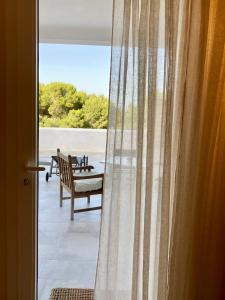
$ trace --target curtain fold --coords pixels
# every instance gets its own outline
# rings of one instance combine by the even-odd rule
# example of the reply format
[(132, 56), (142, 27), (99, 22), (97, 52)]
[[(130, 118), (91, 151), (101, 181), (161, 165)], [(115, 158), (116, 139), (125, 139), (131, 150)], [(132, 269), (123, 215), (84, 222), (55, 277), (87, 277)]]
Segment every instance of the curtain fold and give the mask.
[[(216, 2), (213, 8), (209, 1), (193, 0), (114, 0), (113, 9), (113, 25), (110, 88), (110, 99), (104, 194), (99, 254), (95, 290), (95, 300), (116, 300), (211, 299), (198, 297), (193, 292), (196, 288), (198, 276), (202, 275), (195, 263), (200, 258), (197, 240), (199, 226), (205, 230), (204, 223), (197, 223), (198, 217), (206, 217), (205, 213), (199, 215), (199, 210), (204, 211), (203, 195), (207, 198), (207, 192), (201, 193), (203, 188), (212, 187), (209, 194), (213, 196), (215, 176), (218, 165), (216, 164), (219, 147), (215, 148), (215, 144), (222, 145), (223, 120), (221, 96), (216, 96), (216, 107), (211, 116), (212, 97), (210, 102), (208, 87), (213, 58), (209, 55), (214, 49), (209, 50), (213, 43), (212, 38), (220, 31), (220, 38), (224, 27), (217, 27), (212, 14), (219, 11)], [(210, 149), (208, 156), (208, 169), (204, 169), (203, 154), (208, 145)], [(221, 48), (223, 37), (217, 43), (218, 62), (222, 57)], [(223, 80), (223, 71), (218, 67), (221, 73), (219, 82)], [(211, 121), (214, 129), (207, 131)], [(208, 175), (207, 181), (203, 180), (206, 170)], [(211, 167), (216, 167), (210, 175)], [(210, 165), (213, 156), (214, 165)]]
[[(189, 54), (186, 64), (187, 74), (183, 97), (184, 104), (182, 125), (183, 129), (180, 141), (180, 157), (178, 165), (176, 185), (175, 189), (177, 193), (175, 199), (173, 221), (174, 219), (169, 278), (169, 299), (190, 299), (219, 300), (225, 298), (224, 284), (225, 272), (225, 244), (224, 239), (225, 217), (225, 133), (225, 50), (225, 1), (197, 1), (192, 3), (192, 9), (190, 23)], [(198, 15), (198, 24), (194, 23)]]

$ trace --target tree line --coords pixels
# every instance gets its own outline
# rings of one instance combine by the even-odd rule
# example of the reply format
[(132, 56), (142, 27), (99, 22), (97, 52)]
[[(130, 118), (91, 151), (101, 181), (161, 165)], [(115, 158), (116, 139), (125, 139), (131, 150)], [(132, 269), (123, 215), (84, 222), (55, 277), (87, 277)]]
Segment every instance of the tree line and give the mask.
[(78, 91), (73, 84), (58, 82), (54, 82), (46, 84), (41, 83), (39, 86), (39, 123), (40, 127), (58, 127), (81, 128), (107, 128), (108, 112), (108, 100), (104, 95), (87, 94), (86, 92)]

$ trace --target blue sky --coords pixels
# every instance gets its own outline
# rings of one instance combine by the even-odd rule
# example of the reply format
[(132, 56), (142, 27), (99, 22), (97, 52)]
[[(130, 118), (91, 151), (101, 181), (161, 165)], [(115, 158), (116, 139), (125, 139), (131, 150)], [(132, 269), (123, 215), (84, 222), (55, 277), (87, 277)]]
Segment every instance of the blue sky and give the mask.
[(108, 97), (110, 62), (110, 47), (102, 46), (92, 46), (72, 45), (50, 44), (39, 44), (39, 81), (42, 83), (46, 83), (54, 81), (60, 81), (74, 84), (77, 88), (79, 90), (85, 91), (89, 93), (103, 94)]

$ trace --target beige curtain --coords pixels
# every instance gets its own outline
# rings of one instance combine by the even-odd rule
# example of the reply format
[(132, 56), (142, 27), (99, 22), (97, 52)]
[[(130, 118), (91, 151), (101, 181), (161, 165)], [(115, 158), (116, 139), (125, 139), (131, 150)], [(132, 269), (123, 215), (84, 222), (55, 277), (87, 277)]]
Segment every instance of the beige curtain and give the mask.
[[(109, 121), (106, 162), (106, 172), (99, 255), (95, 291), (95, 300), (153, 300), (209, 299), (199, 297), (188, 292), (195, 290), (196, 280), (202, 273), (195, 269), (195, 260), (200, 258), (198, 248), (193, 251), (193, 245), (197, 246), (198, 231), (200, 227), (205, 233), (204, 221), (197, 222), (200, 210), (200, 217), (204, 217), (203, 206), (203, 197), (209, 194), (202, 188), (210, 186), (211, 197), (214, 189), (213, 179), (217, 169), (216, 154), (220, 148), (214, 149), (215, 144), (222, 132), (222, 110), (222, 96), (216, 95), (216, 106), (211, 115), (212, 97), (210, 102), (207, 92), (209, 78), (210, 54), (214, 27), (208, 27), (214, 23), (212, 13), (217, 9), (210, 6), (210, 2), (197, 0), (114, 0), (110, 98)], [(205, 170), (203, 154), (208, 145), (210, 149)], [(207, 127), (212, 122), (213, 126), (208, 137)], [(213, 154), (213, 174), (211, 174), (211, 160)], [(203, 180), (206, 170), (208, 174), (208, 181)], [(218, 60), (223, 56), (220, 50)], [(223, 75), (222, 70), (220, 77), (222, 82)], [(216, 47), (221, 46), (221, 39)], [(210, 214), (207, 208), (205, 213)]]
[[(177, 299), (188, 300), (192, 299), (217, 300), (225, 299), (225, 240), (224, 236), (225, 224), (225, 1), (215, 0), (206, 0), (204, 1), (192, 1), (189, 21), (186, 26), (189, 33), (188, 44), (188, 51), (186, 63), (186, 74), (185, 85), (181, 96), (182, 114), (182, 130), (179, 149), (180, 156), (177, 169), (176, 188), (176, 195), (174, 202), (173, 228), (169, 278), (168, 282), (169, 290), (168, 299), (172, 300)], [(198, 21), (196, 24), (196, 16)]]

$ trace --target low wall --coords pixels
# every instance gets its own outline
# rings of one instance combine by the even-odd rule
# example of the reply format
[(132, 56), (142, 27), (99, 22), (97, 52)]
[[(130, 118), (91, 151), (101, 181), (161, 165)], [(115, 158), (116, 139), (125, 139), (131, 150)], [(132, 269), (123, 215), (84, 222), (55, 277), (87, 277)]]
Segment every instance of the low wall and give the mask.
[(39, 128), (39, 150), (41, 153), (48, 152), (55, 152), (58, 147), (63, 151), (67, 151), (86, 152), (88, 149), (88, 152), (93, 152), (104, 153), (106, 146), (106, 139), (107, 129), (92, 129), (58, 128)]

